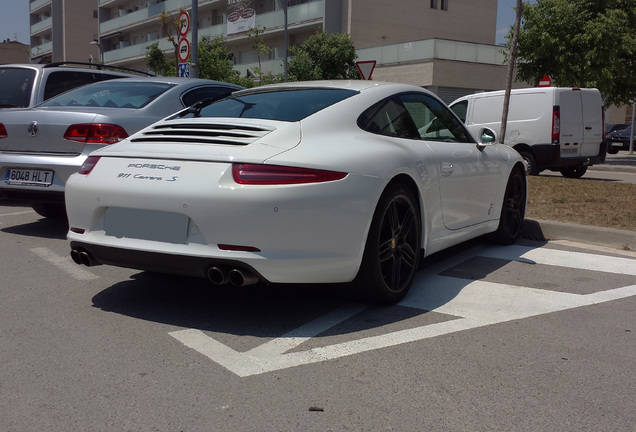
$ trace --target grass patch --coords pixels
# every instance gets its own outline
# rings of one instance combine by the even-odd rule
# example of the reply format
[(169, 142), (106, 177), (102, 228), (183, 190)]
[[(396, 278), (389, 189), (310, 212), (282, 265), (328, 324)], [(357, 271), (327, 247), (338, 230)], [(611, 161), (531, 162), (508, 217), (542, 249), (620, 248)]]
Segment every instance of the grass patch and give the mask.
[(560, 177), (540, 176), (528, 176), (529, 187), (528, 202), (526, 216), (531, 219), (538, 219), (614, 228), (636, 230), (636, 184), (607, 181), (580, 179), (569, 179)]

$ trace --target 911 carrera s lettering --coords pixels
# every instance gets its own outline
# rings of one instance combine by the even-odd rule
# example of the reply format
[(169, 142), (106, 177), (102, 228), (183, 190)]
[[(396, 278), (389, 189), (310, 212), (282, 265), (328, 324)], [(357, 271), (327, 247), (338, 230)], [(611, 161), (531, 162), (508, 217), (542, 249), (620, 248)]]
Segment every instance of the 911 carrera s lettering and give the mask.
[(134, 175), (135, 180), (136, 179), (151, 180), (157, 180), (161, 181), (162, 179), (162, 177), (151, 176), (147, 176), (139, 174)]
[(153, 180), (173, 182), (177, 180), (179, 176), (172, 176), (168, 178), (166, 178), (159, 176), (149, 176), (140, 174), (136, 174), (134, 175), (131, 173), (119, 173), (116, 178), (131, 178), (145, 180)]
[(178, 171), (182, 168), (179, 166), (172, 166), (157, 164), (134, 164), (132, 163), (128, 165), (128, 168), (138, 168), (142, 169), (145, 168), (150, 169), (165, 170), (169, 170)]

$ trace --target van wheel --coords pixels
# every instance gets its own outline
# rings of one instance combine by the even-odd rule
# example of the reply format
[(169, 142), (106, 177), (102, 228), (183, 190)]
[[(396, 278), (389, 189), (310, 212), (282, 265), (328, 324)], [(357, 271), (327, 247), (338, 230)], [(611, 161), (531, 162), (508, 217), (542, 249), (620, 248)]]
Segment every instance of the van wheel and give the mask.
[(563, 176), (567, 178), (579, 178), (583, 176), (587, 170), (587, 166), (583, 165), (578, 166), (562, 168), (561, 167), (560, 171)]
[(521, 155), (525, 162), (527, 167), (527, 174), (530, 175), (538, 175), (540, 171), (539, 170), (537, 166), (536, 160), (532, 154), (528, 152), (523, 151), (518, 153)]

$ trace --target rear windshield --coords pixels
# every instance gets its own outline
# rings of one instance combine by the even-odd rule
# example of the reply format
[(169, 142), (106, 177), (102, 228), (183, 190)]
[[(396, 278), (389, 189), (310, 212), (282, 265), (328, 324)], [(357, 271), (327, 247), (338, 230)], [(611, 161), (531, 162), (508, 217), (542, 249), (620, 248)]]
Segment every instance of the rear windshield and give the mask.
[(256, 90), (239, 93), (199, 109), (194, 106), (185, 114), (181, 113), (180, 117), (221, 117), (266, 119), (292, 122), (299, 121), (329, 106), (345, 99), (357, 93), (356, 91), (345, 89), (317, 88), (300, 88), (296, 89)]
[(33, 86), (36, 75), (36, 71), (32, 69), (16, 68), (0, 68), (0, 108), (23, 108), (29, 106)]
[(85, 107), (96, 107), (129, 108), (138, 109), (144, 107), (155, 99), (160, 95), (175, 85), (171, 83), (128, 81), (112, 81), (108, 80), (74, 89), (50, 99), (39, 106), (44, 107), (62, 106)]

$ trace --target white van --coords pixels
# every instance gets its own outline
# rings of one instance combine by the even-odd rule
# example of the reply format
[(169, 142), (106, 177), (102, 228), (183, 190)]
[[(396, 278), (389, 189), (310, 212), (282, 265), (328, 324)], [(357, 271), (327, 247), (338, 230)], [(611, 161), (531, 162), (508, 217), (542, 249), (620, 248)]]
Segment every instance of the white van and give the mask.
[[(529, 174), (536, 175), (546, 169), (560, 172), (564, 177), (579, 178), (586, 172), (588, 166), (605, 162), (606, 150), (604, 142), (604, 114), (602, 98), (598, 89), (546, 87), (512, 89), (504, 143), (518, 151), (527, 162)], [(449, 105), (474, 135), (485, 126), (498, 132), (501, 128), (504, 95), (505, 91), (495, 91), (472, 94), (458, 99)]]

